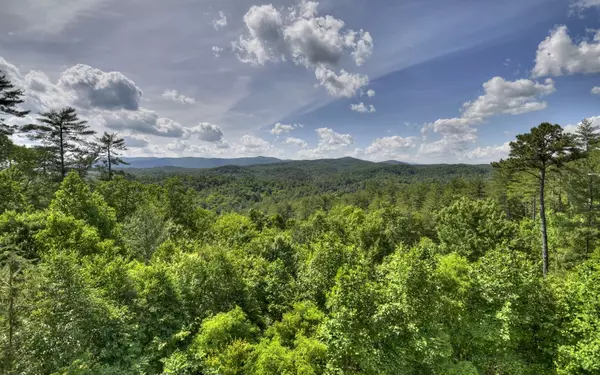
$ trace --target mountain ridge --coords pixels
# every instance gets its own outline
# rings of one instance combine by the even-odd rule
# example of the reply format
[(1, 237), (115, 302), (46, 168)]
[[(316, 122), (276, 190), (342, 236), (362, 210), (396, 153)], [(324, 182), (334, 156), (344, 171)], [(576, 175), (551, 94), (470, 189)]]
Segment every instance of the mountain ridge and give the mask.
[[(191, 157), (175, 157), (171, 158), (151, 157), (124, 157), (123, 160), (129, 164), (120, 166), (121, 169), (140, 169), (163, 168), (207, 169), (229, 166), (237, 166), (242, 167), (255, 165), (278, 164), (283, 164), (293, 162), (312, 161), (310, 160), (296, 160), (282, 159), (271, 157), (257, 156), (259, 157), (231, 158), (213, 158)], [(344, 157), (336, 159), (318, 159), (323, 161), (356, 162), (361, 162), (371, 164), (410, 165), (410, 163), (400, 161), (392, 160), (383, 161), (378, 163), (350, 157)]]

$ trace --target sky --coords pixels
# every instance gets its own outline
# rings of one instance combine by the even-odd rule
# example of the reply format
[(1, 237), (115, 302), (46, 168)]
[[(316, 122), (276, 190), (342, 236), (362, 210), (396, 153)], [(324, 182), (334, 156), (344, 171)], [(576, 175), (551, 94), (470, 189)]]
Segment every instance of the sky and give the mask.
[[(184, 156), (232, 158), (236, 157), (269, 156), (285, 159), (317, 159), (349, 156), (372, 161), (396, 160), (418, 163), (486, 163), (508, 156), (510, 140), (543, 122), (558, 123), (570, 131), (585, 117), (600, 123), (600, 0), (321, 0), (275, 0), (267, 2), (252, 0), (4, 0), (0, 17), (0, 70), (27, 95), (23, 108), (32, 111), (28, 117), (6, 121), (15, 124), (33, 123), (40, 112), (72, 106), (98, 132), (118, 132), (128, 144), (127, 156), (179, 157)], [(31, 144), (24, 136), (14, 135), (15, 143)]]

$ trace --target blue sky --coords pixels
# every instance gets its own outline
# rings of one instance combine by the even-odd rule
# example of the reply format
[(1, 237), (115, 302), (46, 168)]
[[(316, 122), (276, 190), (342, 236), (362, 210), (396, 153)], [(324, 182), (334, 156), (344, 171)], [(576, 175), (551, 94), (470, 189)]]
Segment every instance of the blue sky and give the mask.
[[(591, 117), (600, 124), (600, 0), (417, 0), (395, 1), (367, 0), (282, 1), (230, 0), (9, 0), (0, 16), (0, 69), (28, 94), (24, 108), (32, 110), (31, 118), (11, 120), (16, 123), (34, 121), (36, 112), (74, 105), (96, 131), (118, 132), (127, 138), (130, 156), (180, 156), (233, 157), (261, 155), (295, 159), (308, 159), (350, 156), (376, 161), (392, 159), (422, 163), (444, 162), (485, 163), (506, 156), (513, 137), (545, 121), (561, 124), (571, 130), (583, 117)], [(28, 143), (24, 138), (15, 135), (15, 142)]]

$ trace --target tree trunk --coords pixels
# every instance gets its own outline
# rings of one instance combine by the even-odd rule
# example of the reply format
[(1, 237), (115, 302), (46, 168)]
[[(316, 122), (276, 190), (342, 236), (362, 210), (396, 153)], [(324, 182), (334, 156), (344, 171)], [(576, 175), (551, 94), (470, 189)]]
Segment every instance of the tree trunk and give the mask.
[(65, 177), (66, 176), (66, 172), (64, 160), (64, 150), (63, 131), (62, 126), (60, 126), (60, 152), (61, 170), (61, 174), (63, 181)]
[(589, 182), (588, 187), (589, 193), (589, 197), (588, 220), (588, 230), (586, 234), (586, 257), (590, 252), (590, 233), (593, 223), (593, 198), (594, 200), (593, 193), (593, 177), (590, 173), (589, 178)]
[(109, 181), (112, 180), (112, 165), (111, 160), (110, 145), (107, 149), (108, 163), (108, 169), (109, 177)]
[(549, 269), (548, 242), (547, 237), (547, 228), (545, 208), (545, 184), (546, 172), (544, 168), (540, 172), (540, 215), (541, 221), (542, 243), (543, 271), (544, 278), (546, 277)]

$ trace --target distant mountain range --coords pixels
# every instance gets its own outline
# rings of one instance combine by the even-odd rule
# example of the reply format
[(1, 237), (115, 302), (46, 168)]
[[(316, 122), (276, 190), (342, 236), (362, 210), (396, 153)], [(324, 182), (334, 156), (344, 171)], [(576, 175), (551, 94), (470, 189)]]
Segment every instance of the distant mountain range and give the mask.
[[(269, 157), (260, 157), (238, 158), (227, 159), (219, 158), (207, 158), (193, 157), (171, 158), (137, 157), (123, 158), (130, 165), (122, 165), (121, 168), (126, 169), (134, 168), (138, 169), (159, 168), (171, 167), (174, 168), (205, 169), (216, 168), (226, 166), (244, 166), (286, 163), (292, 161)], [(392, 160), (381, 162), (381, 164), (393, 165), (408, 164), (403, 162)], [(357, 160), (350, 158), (344, 158), (342, 159)], [(364, 163), (375, 164), (370, 162), (364, 161)]]
[(137, 168), (141, 169), (170, 167), (183, 168), (204, 169), (221, 167), (230, 165), (237, 166), (246, 166), (280, 163), (284, 161), (276, 158), (266, 157), (234, 158), (233, 159), (211, 158), (190, 157), (174, 158), (134, 157), (131, 158), (122, 158), (130, 165), (124, 165), (120, 168)]

